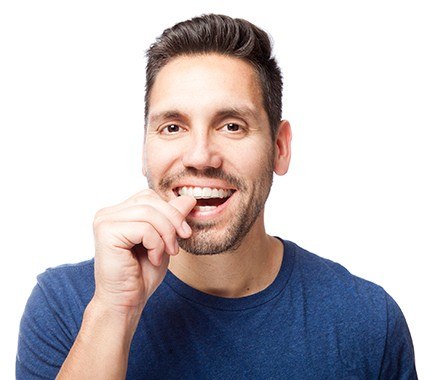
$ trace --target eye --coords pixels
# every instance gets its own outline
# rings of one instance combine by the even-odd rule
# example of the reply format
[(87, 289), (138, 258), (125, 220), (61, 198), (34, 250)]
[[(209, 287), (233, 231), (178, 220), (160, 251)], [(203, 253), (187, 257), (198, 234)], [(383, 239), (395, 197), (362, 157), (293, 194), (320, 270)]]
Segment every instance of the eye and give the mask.
[(235, 133), (240, 132), (244, 131), (243, 130), (243, 126), (242, 128), (239, 124), (233, 123), (227, 123), (220, 129), (227, 132)]
[(180, 125), (174, 124), (169, 124), (161, 129), (160, 132), (161, 134), (168, 135), (176, 134), (182, 131), (184, 129), (179, 126)]

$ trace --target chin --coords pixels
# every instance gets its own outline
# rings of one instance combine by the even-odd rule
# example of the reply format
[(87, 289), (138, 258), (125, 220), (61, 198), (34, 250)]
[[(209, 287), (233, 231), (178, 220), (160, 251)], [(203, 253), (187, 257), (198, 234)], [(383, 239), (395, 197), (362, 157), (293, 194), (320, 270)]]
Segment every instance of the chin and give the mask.
[(189, 224), (193, 231), (193, 233), (191, 237), (187, 239), (178, 239), (178, 243), (181, 248), (187, 252), (194, 255), (213, 255), (236, 251), (254, 223), (252, 223), (248, 228), (242, 228), (245, 226), (236, 224), (224, 229), (216, 231), (214, 230), (215, 226), (211, 224), (190, 222)]

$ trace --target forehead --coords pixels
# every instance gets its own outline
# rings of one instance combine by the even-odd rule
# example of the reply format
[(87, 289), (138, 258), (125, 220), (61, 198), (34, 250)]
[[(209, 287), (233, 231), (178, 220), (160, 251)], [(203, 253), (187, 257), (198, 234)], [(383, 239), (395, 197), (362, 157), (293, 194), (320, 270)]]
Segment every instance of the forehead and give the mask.
[(258, 113), (264, 111), (259, 78), (253, 66), (247, 62), (238, 58), (216, 54), (181, 56), (172, 60), (161, 69), (154, 82), (149, 99), (148, 110), (149, 122), (155, 115), (173, 110), (181, 110), (188, 113), (199, 112), (209, 112), (224, 108), (247, 109)]

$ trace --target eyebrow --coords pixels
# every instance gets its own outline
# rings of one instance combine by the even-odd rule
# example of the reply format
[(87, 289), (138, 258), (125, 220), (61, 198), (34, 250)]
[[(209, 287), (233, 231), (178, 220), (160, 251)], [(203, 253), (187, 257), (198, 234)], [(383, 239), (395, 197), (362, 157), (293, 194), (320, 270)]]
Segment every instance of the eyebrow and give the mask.
[(247, 106), (243, 106), (237, 107), (234, 106), (226, 108), (220, 110), (215, 114), (215, 118), (219, 118), (220, 119), (229, 117), (246, 118), (251, 118), (256, 120), (258, 119), (258, 115), (257, 111), (253, 108)]
[[(258, 113), (253, 107), (245, 106), (234, 106), (228, 107), (218, 110), (215, 114), (213, 118), (216, 119), (221, 119), (230, 117), (243, 118), (251, 118), (257, 120), (258, 118)], [(187, 118), (187, 115), (183, 113), (178, 110), (172, 110), (164, 111), (150, 115), (149, 120), (149, 125), (152, 125), (153, 123), (168, 119), (180, 119)]]

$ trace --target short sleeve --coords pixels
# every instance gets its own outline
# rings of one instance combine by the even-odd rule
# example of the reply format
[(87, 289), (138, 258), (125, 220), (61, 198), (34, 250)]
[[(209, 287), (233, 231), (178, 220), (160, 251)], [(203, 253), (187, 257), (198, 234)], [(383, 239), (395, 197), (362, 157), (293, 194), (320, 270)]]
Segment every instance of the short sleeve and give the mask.
[(415, 366), (414, 351), (412, 340), (405, 318), (401, 310), (394, 300), (387, 294), (387, 333), (383, 361), (379, 378), (384, 380), (389, 379), (398, 379), (402, 380), (417, 379), (417, 375)]
[(16, 377), (18, 380), (23, 379), (55, 379), (58, 372), (68, 353), (71, 346), (72, 338), (66, 326), (62, 325), (61, 319), (52, 308), (49, 303), (47, 295), (43, 291), (41, 286), (38, 283), (33, 290), (25, 308), (21, 321), (18, 342), (18, 348), (16, 362)]
[(93, 260), (75, 264), (70, 264), (48, 269), (37, 277), (37, 283), (28, 300), (21, 320), (16, 361), (16, 376), (17, 380), (26, 379), (54, 379), (57, 375), (69, 352), (79, 331), (82, 321), (82, 315), (94, 292)]

